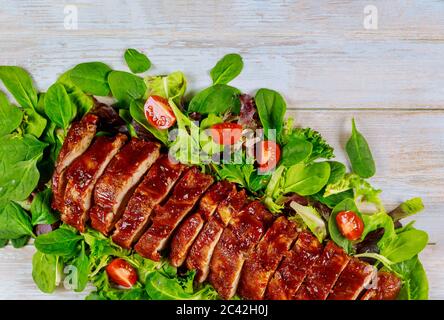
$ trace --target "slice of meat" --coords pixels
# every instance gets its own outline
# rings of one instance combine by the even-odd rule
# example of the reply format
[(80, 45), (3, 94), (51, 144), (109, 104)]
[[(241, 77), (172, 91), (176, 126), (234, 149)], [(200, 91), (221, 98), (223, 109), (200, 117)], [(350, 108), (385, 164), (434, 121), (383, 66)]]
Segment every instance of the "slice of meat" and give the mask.
[(230, 220), (229, 225), (224, 230), (219, 241), (216, 246), (211, 260), (210, 267), (209, 281), (223, 299), (230, 299), (236, 292), (242, 269), (244, 263), (256, 245), (262, 237), (272, 221), (272, 216), (259, 201), (253, 201), (242, 209), (241, 212)]
[(174, 188), (172, 195), (163, 206), (159, 206), (155, 208), (155, 214), (152, 225), (148, 229), (142, 236), (135, 246), (135, 250), (143, 257), (156, 261), (161, 260), (160, 251), (166, 247), (167, 242), (177, 226), (192, 209), (203, 194), (213, 182), (213, 177), (209, 175), (201, 173), (197, 167), (193, 167), (187, 171)]
[(338, 279), (332, 291), (328, 297), (328, 300), (353, 300), (357, 299), (359, 295), (362, 291), (371, 281), (373, 277), (376, 273), (376, 269), (372, 266), (356, 258), (352, 258)]
[(325, 300), (342, 272), (349, 262), (350, 258), (343, 249), (337, 246), (333, 241), (329, 241), (325, 247), (323, 252), (317, 261), (313, 265), (311, 270), (307, 276), (304, 282), (296, 293), (295, 299), (300, 300)]
[(238, 292), (243, 298), (253, 300), (259, 300), (263, 299), (266, 288), (271, 276), (273, 275), (284, 255), (289, 249), (291, 245), (298, 235), (296, 223), (289, 221), (286, 217), (282, 216), (275, 220), (273, 224), (267, 231), (264, 236), (256, 247), (254, 251), (246, 261), (242, 269)]
[(303, 282), (306, 276), (313, 264), (320, 256), (323, 248), (321, 244), (314, 235), (307, 231), (303, 231), (299, 233), (297, 241), (291, 250), (287, 254), (270, 281), (265, 294), (266, 299), (277, 300), (291, 300)]
[(367, 290), (362, 297), (361, 300), (395, 300), (400, 292), (402, 285), (402, 281), (395, 275), (389, 272), (379, 271), (377, 276), (377, 280), (374, 284), (374, 288)]
[(93, 143), (87, 151), (74, 161), (67, 170), (66, 176), (68, 181), (66, 187), (64, 203), (64, 211), (61, 216), (62, 221), (77, 228), (80, 232), (84, 232), (85, 228), (85, 224), (88, 218), (87, 213), (91, 206), (93, 190), (96, 183), (113, 157), (114, 157), (127, 140), (126, 135), (118, 135), (115, 137), (97, 137)]
[(173, 187), (180, 177), (185, 168), (183, 164), (173, 162), (169, 160), (168, 155), (162, 155), (152, 166), (143, 180), (138, 186), (130, 199), (121, 219), (117, 222), (115, 231), (112, 238), (115, 243), (127, 249), (131, 248), (132, 244), (137, 241), (146, 229), (150, 220), (151, 214), (155, 206), (161, 203), (168, 195)]
[(90, 211), (91, 223), (92, 227), (106, 235), (113, 229), (115, 223), (119, 219), (125, 208), (130, 195), (142, 177), (159, 156), (160, 145), (156, 143), (133, 138), (128, 144), (124, 146), (121, 150), (112, 160), (102, 176), (98, 179), (94, 192), (94, 205)]
[(247, 199), (245, 190), (241, 190), (240, 192), (232, 191), (228, 197), (219, 204), (214, 214), (209, 219), (197, 237), (192, 246), (186, 260), (186, 265), (189, 270), (196, 270), (196, 274), (195, 278), (196, 282), (201, 283), (205, 281), (209, 273), (210, 263), (216, 244), (217, 244), (224, 229), (233, 216), (237, 214), (245, 204)]
[(194, 213), (185, 219), (179, 227), (171, 241), (170, 248), (170, 261), (172, 265), (178, 267), (182, 265), (188, 253), (189, 249), (205, 223), (215, 211), (219, 203), (223, 200), (232, 192), (236, 191), (235, 185), (227, 181), (222, 181), (213, 185), (205, 194), (200, 201), (198, 210)]
[(52, 189), (53, 193), (52, 208), (61, 212), (63, 212), (64, 198), (64, 194), (66, 186), (66, 168), (77, 158), (87, 150), (91, 143), (96, 133), (99, 119), (97, 116), (91, 114), (87, 114), (79, 121), (73, 122), (69, 130), (62, 146), (55, 165), (55, 168), (52, 179)]

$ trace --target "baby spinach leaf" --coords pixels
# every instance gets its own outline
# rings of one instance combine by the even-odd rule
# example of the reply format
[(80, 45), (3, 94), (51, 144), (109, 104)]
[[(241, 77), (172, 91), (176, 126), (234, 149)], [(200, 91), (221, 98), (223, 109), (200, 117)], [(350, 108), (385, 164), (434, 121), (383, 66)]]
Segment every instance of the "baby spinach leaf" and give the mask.
[(120, 102), (124, 103), (124, 105), (128, 107), (133, 100), (142, 99), (145, 94), (147, 89), (143, 79), (130, 73), (125, 72), (121, 71), (111, 71), (108, 76), (108, 82), (113, 96)]
[(289, 167), (305, 160), (309, 157), (312, 151), (312, 147), (313, 147), (311, 143), (305, 140), (301, 139), (297, 137), (291, 137), (288, 142), (288, 143), (283, 146), (281, 164), (287, 167)]
[(302, 163), (291, 166), (287, 171), (284, 186), (284, 193), (294, 192), (299, 194), (303, 196), (307, 195), (311, 195), (316, 193), (320, 191), (326, 184), (329, 178), (330, 174), (330, 165), (326, 162), (320, 162), (307, 165)]
[(39, 192), (33, 199), (31, 205), (32, 225), (43, 224), (52, 224), (58, 220), (56, 213), (52, 210), (50, 202), (52, 195), (51, 189), (48, 188), (43, 191)]
[(218, 114), (222, 114), (229, 111), (235, 114), (238, 114), (240, 110), (240, 101), (238, 97), (240, 93), (239, 89), (223, 84), (217, 84), (203, 90), (194, 96), (190, 102), (188, 109), (189, 112), (197, 112), (201, 114), (208, 114), (213, 113)]
[(346, 168), (345, 165), (339, 162), (335, 161), (328, 161), (329, 164), (331, 169), (330, 172), (331, 172), (330, 175), (328, 182), (328, 184), (334, 184), (344, 178), (346, 172)]
[(90, 272), (89, 263), (89, 259), (86, 253), (85, 248), (85, 243), (82, 241), (80, 253), (70, 262), (73, 267), (74, 265), (76, 274), (72, 279), (77, 281), (72, 284), (75, 292), (82, 292), (86, 287), (88, 283), (89, 277), (89, 270)]
[(214, 84), (226, 84), (228, 83), (239, 75), (243, 68), (243, 64), (242, 57), (238, 54), (233, 53), (225, 55), (222, 59), (218, 61), (216, 65), (211, 69), (210, 74)]
[(157, 95), (163, 97), (167, 99), (173, 99), (176, 104), (180, 104), (181, 99), (185, 93), (187, 85), (186, 79), (183, 73), (179, 71), (177, 71), (165, 76), (151, 76), (144, 78), (147, 89), (147, 96), (152, 95)]
[(326, 196), (323, 195), (323, 190), (316, 194), (312, 195), (313, 198), (318, 201), (326, 205), (330, 208), (334, 208), (334, 207), (345, 199), (350, 198), (348, 199), (353, 199), (354, 195), (353, 190), (350, 189), (345, 191)]
[(37, 105), (38, 100), (37, 97), (37, 92), (34, 86), (31, 78), (29, 74), (23, 69), (19, 67), (13, 66), (0, 66), (0, 80), (2, 80), (5, 86), (14, 97), (21, 106), (26, 109), (30, 109), (34, 110)]
[(60, 256), (69, 256), (75, 253), (77, 246), (78, 242), (84, 238), (69, 230), (59, 228), (49, 233), (38, 236), (35, 241), (35, 246), (40, 252), (48, 254), (54, 254)]
[(140, 101), (133, 100), (130, 104), (130, 113), (134, 120), (136, 121), (147, 130), (153, 134), (156, 138), (164, 144), (168, 146), (170, 142), (169, 143), (168, 134), (168, 130), (160, 130), (151, 125), (147, 120), (145, 116), (143, 103)]
[(34, 109), (28, 108), (24, 108), (25, 114), (23, 123), (23, 128), (25, 133), (28, 134), (33, 135), (38, 138), (42, 135), (45, 129), (47, 124), (47, 120), (42, 116)]
[(11, 239), (11, 243), (14, 248), (21, 248), (27, 245), (30, 239), (30, 236), (28, 235), (15, 239)]
[(79, 64), (72, 69), (70, 73), (70, 78), (74, 84), (80, 88), (83, 91), (87, 93), (99, 96), (106, 96), (110, 93), (110, 89), (108, 83), (108, 75), (112, 68), (101, 62), (88, 62)]
[(136, 73), (142, 73), (148, 70), (151, 66), (151, 62), (147, 57), (145, 54), (141, 53), (135, 49), (130, 49), (126, 50), (124, 54), (124, 58), (131, 72)]
[(0, 239), (17, 239), (26, 236), (33, 235), (33, 231), (29, 216), (20, 206), (12, 202), (9, 202), (4, 205), (0, 205)]
[(45, 112), (49, 119), (53, 122), (59, 127), (63, 129), (67, 129), (71, 122), (76, 116), (76, 107), (71, 102), (71, 100), (66, 91), (65, 87), (59, 83), (54, 83), (48, 90), (45, 96), (44, 108)]
[(47, 145), (31, 135), (26, 134), (22, 136), (15, 134), (10, 134), (0, 138), (0, 157), (5, 164), (16, 164), (17, 162), (31, 160), (42, 156), (44, 150)]
[(367, 142), (363, 135), (356, 129), (354, 118), (352, 121), (352, 134), (346, 145), (346, 150), (352, 166), (353, 171), (361, 177), (366, 178), (372, 177), (375, 173), (375, 163), (371, 152)]
[(70, 75), (71, 70), (69, 70), (63, 74), (58, 78), (57, 82), (63, 84), (70, 98), (72, 103), (76, 106), (77, 112), (82, 116), (91, 110), (94, 104), (93, 98), (87, 94), (82, 91), (79, 87), (75, 85), (73, 81), (71, 80)]
[(255, 96), (255, 100), (258, 111), (259, 117), (264, 128), (264, 133), (266, 137), (270, 139), (268, 129), (276, 129), (276, 135), (275, 139), (279, 137), (283, 127), (285, 112), (286, 114), (286, 103), (283, 97), (277, 92), (273, 90), (263, 88), (258, 90)]
[(389, 267), (395, 272), (402, 278), (403, 282), (403, 287), (397, 299), (406, 300), (427, 300), (429, 288), (427, 276), (425, 271), (417, 255), (409, 259), (391, 266)]
[(0, 137), (10, 133), (14, 130), (18, 128), (23, 118), (23, 111), (15, 106), (10, 104), (5, 94), (0, 91)]
[(397, 235), (395, 239), (382, 248), (381, 253), (383, 255), (395, 263), (404, 261), (410, 259), (416, 255), (424, 249), (427, 244), (428, 240), (428, 235), (426, 232), (419, 230), (413, 229), (401, 233)]
[(58, 265), (59, 264), (58, 259), (55, 255), (44, 254), (44, 253), (37, 251), (34, 255), (32, 261), (32, 265), (33, 267), (32, 272), (32, 276), (34, 281), (40, 290), (45, 293), (53, 293), (56, 287), (57, 274), (59, 270)]
[(342, 235), (337, 225), (336, 221), (336, 217), (339, 212), (344, 211), (352, 211), (356, 213), (360, 217), (362, 217), (353, 199), (347, 198), (334, 207), (330, 216), (328, 223), (328, 228), (330, 236), (335, 243), (343, 248), (349, 255), (352, 251), (353, 243)]
[(8, 165), (1, 161), (0, 162), (0, 203), (6, 202), (10, 200), (20, 201), (26, 199), (36, 187), (40, 176), (37, 166), (37, 158), (27, 161), (22, 161), (14, 164)]

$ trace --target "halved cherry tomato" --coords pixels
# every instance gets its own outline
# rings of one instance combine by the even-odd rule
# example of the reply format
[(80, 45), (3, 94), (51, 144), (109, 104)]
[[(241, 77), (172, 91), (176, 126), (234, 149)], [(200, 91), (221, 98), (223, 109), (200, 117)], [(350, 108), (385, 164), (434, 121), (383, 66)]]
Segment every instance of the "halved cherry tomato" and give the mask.
[(130, 288), (137, 282), (138, 278), (137, 273), (134, 267), (129, 264), (128, 262), (120, 258), (116, 258), (105, 268), (109, 278), (115, 283), (123, 287)]
[(264, 172), (270, 171), (276, 167), (279, 162), (281, 154), (280, 146), (275, 142), (271, 140), (266, 140), (258, 143), (257, 157), (258, 167), (259, 171)]
[(241, 139), (242, 133), (242, 125), (235, 123), (220, 123), (212, 126), (211, 129), (211, 134), (213, 139), (217, 144), (224, 145), (233, 145)]
[(175, 116), (170, 106), (167, 99), (155, 95), (151, 95), (147, 100), (144, 106), (145, 115), (149, 123), (158, 129), (165, 129), (169, 128), (175, 124), (176, 120)]
[(346, 238), (353, 241), (359, 239), (362, 234), (364, 229), (364, 225), (362, 220), (355, 212), (351, 211), (342, 211), (337, 214), (336, 218), (336, 222), (340, 232)]

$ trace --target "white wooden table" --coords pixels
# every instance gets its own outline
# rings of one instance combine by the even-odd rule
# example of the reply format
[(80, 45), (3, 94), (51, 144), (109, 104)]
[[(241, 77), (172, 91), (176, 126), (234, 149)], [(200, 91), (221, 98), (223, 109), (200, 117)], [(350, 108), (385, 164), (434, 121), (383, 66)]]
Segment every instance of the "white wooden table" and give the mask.
[[(229, 52), (238, 52), (244, 57), (245, 69), (232, 84), (249, 93), (260, 87), (271, 87), (283, 93), (298, 124), (318, 129), (336, 149), (337, 158), (344, 160), (344, 146), (351, 127), (350, 120), (354, 115), (360, 129), (368, 139), (377, 162), (377, 174), (372, 180), (373, 184), (384, 190), (383, 196), (389, 209), (409, 197), (422, 196), (426, 206), (425, 212), (416, 217), (418, 227), (430, 232), (430, 243), (421, 257), (430, 279), (430, 297), (436, 300), (444, 297), (444, 184), (444, 2), (435, 0), (311, 1), (276, 0), (272, 1), (220, 0), (192, 1), (183, 0), (93, 1), (0, 1), (0, 64), (19, 65), (29, 69), (41, 90), (46, 89), (62, 71), (80, 62), (96, 60), (104, 61), (116, 68), (125, 68), (122, 56), (125, 48), (134, 47), (147, 53), (154, 65), (151, 73), (165, 73), (180, 69), (186, 73), (191, 91), (210, 85), (208, 71), (220, 57)], [(31, 278), (31, 258), (34, 250), (31, 245), (18, 251), (10, 247), (0, 250), (0, 299), (50, 299), (81, 298), (83, 295), (60, 291), (53, 296), (39, 293)], [(378, 9), (378, 29), (364, 29), (364, 7), (370, 4)], [(77, 29), (69, 29), (71, 7), (64, 7), (68, 3), (75, 6), (78, 18)]]

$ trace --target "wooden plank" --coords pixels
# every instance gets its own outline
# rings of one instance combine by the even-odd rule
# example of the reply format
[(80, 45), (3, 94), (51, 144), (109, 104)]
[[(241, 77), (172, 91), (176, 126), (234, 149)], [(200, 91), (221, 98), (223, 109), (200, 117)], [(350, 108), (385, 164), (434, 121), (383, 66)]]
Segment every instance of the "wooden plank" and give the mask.
[[(0, 63), (22, 65), (31, 71), (41, 89), (45, 89), (68, 67), (81, 61), (100, 60), (108, 62), (115, 68), (124, 68), (122, 57), (125, 47), (135, 47), (146, 51), (154, 63), (153, 74), (181, 69), (187, 74), (192, 90), (210, 85), (210, 79), (205, 74), (224, 53), (240, 52), (246, 62), (242, 75), (232, 83), (249, 93), (262, 86), (274, 88), (285, 94), (291, 107), (315, 108), (350, 108), (435, 109), (444, 107), (444, 73), (437, 71), (444, 69), (442, 54), (444, 50), (444, 3), (437, 1), (372, 1), (379, 11), (379, 30), (365, 30), (363, 26), (365, 1), (330, 1), (320, 4), (307, 1), (260, 1), (253, 3), (245, 1), (207, 1), (197, 5), (187, 1), (132, 1), (131, 6), (119, 1), (98, 1), (78, 4), (78, 30), (64, 30), (64, 3), (38, 0), (7, 3), (8, 10), (0, 11), (1, 52), (5, 52)], [(0, 1), (1, 7), (6, 6), (5, 1)]]

